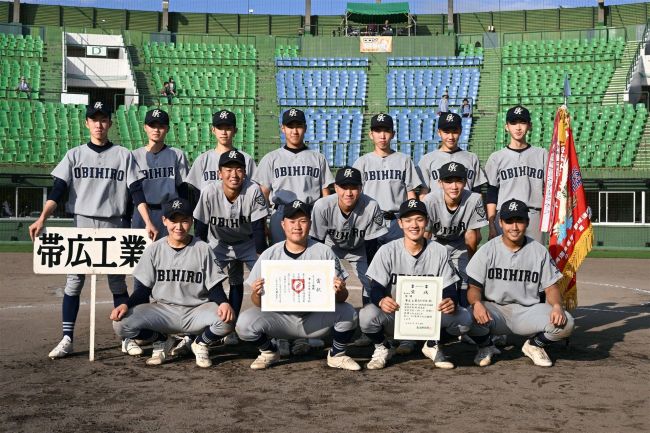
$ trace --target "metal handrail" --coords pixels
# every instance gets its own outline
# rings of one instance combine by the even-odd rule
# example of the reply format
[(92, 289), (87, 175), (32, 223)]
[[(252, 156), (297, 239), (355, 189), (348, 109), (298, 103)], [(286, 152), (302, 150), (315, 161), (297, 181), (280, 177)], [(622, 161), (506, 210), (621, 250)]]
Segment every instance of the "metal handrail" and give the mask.
[(641, 48), (647, 44), (649, 36), (650, 30), (647, 23), (646, 23), (643, 34), (642, 41), (638, 42), (635, 52), (635, 56), (630, 66), (626, 75), (626, 90), (629, 90), (629, 88), (632, 76), (638, 64), (641, 54)]
[[(603, 54), (596, 53), (590, 54), (585, 53), (581, 54), (576, 53), (570, 54), (540, 55), (521, 55), (501, 56), (501, 67), (511, 66), (542, 65), (558, 63), (569, 63), (573, 64), (580, 63), (589, 63), (593, 64), (600, 63), (607, 63), (614, 62), (614, 67), (617, 67), (622, 58), (622, 54), (618, 56), (614, 53), (603, 53), (606, 55), (611, 55), (613, 59), (604, 60), (602, 56)], [(529, 60), (529, 62), (523, 63), (523, 59)], [(505, 63), (508, 59), (512, 60), (508, 63)], [(582, 58), (581, 60), (577, 60), (578, 56)], [(549, 61), (541, 61), (547, 59)]]
[[(527, 95), (509, 96), (499, 96), (499, 105), (509, 105), (518, 104), (539, 106), (550, 105), (557, 106), (563, 102), (563, 94), (554, 94), (556, 95), (548, 94)], [(602, 106), (602, 100), (608, 96), (616, 96), (616, 104), (626, 103), (625, 98), (628, 92), (609, 92), (611, 93), (592, 94), (572, 94), (568, 99), (568, 105), (583, 104), (592, 104)], [(646, 97), (640, 99), (647, 101), (643, 104), (650, 110), (650, 101), (648, 97), (650, 93), (650, 92), (638, 92)], [(524, 98), (530, 99), (533, 98), (540, 98), (542, 102), (523, 102)], [(575, 98), (584, 98), (584, 102), (578, 102)], [(515, 101), (510, 101), (515, 98)]]

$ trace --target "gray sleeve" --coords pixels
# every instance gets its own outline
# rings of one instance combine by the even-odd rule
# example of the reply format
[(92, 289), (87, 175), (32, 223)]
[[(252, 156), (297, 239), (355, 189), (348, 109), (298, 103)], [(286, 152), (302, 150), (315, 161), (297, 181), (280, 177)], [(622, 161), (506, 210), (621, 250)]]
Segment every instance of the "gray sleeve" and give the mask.
[(267, 154), (260, 162), (260, 163), (251, 179), (258, 184), (270, 189), (273, 181), (272, 174), (273, 169), (272, 164), (271, 155)]
[(405, 172), (405, 182), (407, 191), (411, 191), (424, 184), (423, 183), (419, 175), (412, 160), (409, 159), (407, 162), (407, 166)]
[(342, 265), (339, 259), (331, 249), (331, 248), (327, 247), (326, 259), (332, 260), (334, 261), (336, 276), (344, 280), (348, 278), (349, 274)]
[(471, 213), (468, 224), (468, 229), (477, 229), (488, 225), (488, 222), (486, 218), (486, 213), (483, 201), (481, 197), (478, 193), (474, 193), (478, 196), (475, 201), (469, 205), (474, 207), (471, 209)]
[(319, 199), (314, 205), (312, 211), (312, 219), (310, 231), (310, 236), (321, 241), (325, 239), (327, 233), (327, 229), (329, 225), (326, 217), (327, 207), (325, 206), (324, 199)]
[(558, 282), (562, 277), (561, 273), (555, 264), (549, 253), (547, 249), (543, 248), (545, 253), (543, 259), (541, 263), (540, 276), (540, 287), (539, 291), (541, 292), (552, 285)]
[(423, 201), (427, 210), (428, 216), (428, 223), (425, 230), (433, 233), (434, 228), (434, 224), (439, 221), (436, 208), (434, 204), (434, 196), (435, 192), (426, 195)]
[(155, 268), (153, 262), (152, 251), (157, 247), (155, 244), (145, 249), (136, 266), (133, 272), (133, 278), (135, 278), (147, 287), (153, 288), (155, 281)]
[(439, 276), (443, 278), (443, 288), (447, 287), (456, 282), (460, 280), (458, 274), (453, 266), (447, 250), (444, 246), (440, 249), (445, 251), (441, 255), (441, 259), (439, 266)]
[(485, 166), (485, 172), (489, 185), (494, 186), (499, 186), (498, 171), (498, 160), (497, 162), (494, 152), (489, 158)]
[(257, 168), (257, 166), (253, 158), (249, 156), (248, 159), (246, 163), (246, 170), (247, 170), (246, 174), (249, 179), (252, 179), (256, 172)]
[(268, 206), (265, 198), (259, 187), (255, 184), (253, 184), (253, 201), (251, 215), (251, 221), (256, 221), (263, 218), (267, 217), (269, 213)]
[(379, 207), (376, 201), (372, 200), (368, 205), (365, 211), (372, 215), (372, 218), (366, 230), (365, 237), (366, 240), (372, 240), (382, 236), (388, 232), (388, 228), (383, 224), (384, 220), (384, 213)]
[(389, 286), (391, 273), (389, 252), (386, 244), (380, 247), (369, 266), (366, 273), (367, 277), (385, 287)]
[(321, 189), (325, 189), (334, 183), (334, 179), (331, 173), (331, 170), (325, 157), (321, 154), (320, 156), (321, 160)]
[(473, 163), (474, 167), (473, 168), (475, 172), (475, 179), (472, 187), (476, 187), (485, 184), (487, 181), (487, 177), (484, 171), (480, 166), (480, 162), (477, 155), (476, 157), (475, 153), (473, 159)]
[(137, 163), (133, 154), (129, 151), (126, 152), (127, 157), (126, 172), (126, 183), (127, 187), (132, 185), (135, 182), (144, 178), (144, 175), (139, 171)]
[(245, 281), (245, 285), (252, 286), (253, 282), (261, 277), (261, 264), (263, 260), (267, 260), (269, 255), (268, 253), (270, 250), (268, 249), (262, 253), (251, 270), (248, 277)]
[(487, 244), (482, 247), (478, 249), (476, 253), (471, 258), (466, 268), (466, 273), (468, 277), (484, 285), (485, 285), (486, 281), (488, 264), (488, 249), (489, 245)]
[(186, 179), (188, 175), (188, 168), (189, 164), (186, 156), (184, 152), (178, 150), (178, 155), (176, 169), (176, 176), (175, 183), (177, 187), (183, 183), (184, 179)]
[(209, 223), (211, 212), (210, 196), (212, 195), (209, 191), (213, 188), (204, 188), (201, 192), (198, 202), (195, 208), (193, 213), (193, 217), (197, 220), (205, 224)]
[(226, 275), (224, 275), (222, 270), (218, 264), (217, 259), (214, 253), (208, 245), (202, 242), (201, 247), (205, 249), (206, 254), (205, 255), (204, 264), (203, 268), (205, 273), (204, 286), (208, 291), (218, 283), (226, 279)]
[(428, 159), (423, 157), (419, 162), (416, 168), (424, 187), (430, 189), (431, 176), (428, 161)]
[(191, 185), (196, 189), (200, 189), (202, 176), (202, 170), (203, 156), (201, 155), (194, 161), (192, 165), (184, 179), (184, 183), (185, 182)]
[(72, 171), (71, 169), (72, 165), (71, 158), (71, 154), (72, 150), (68, 150), (62, 160), (60, 161), (51, 173), (52, 176), (59, 178), (66, 182), (67, 185), (70, 185), (72, 178)]

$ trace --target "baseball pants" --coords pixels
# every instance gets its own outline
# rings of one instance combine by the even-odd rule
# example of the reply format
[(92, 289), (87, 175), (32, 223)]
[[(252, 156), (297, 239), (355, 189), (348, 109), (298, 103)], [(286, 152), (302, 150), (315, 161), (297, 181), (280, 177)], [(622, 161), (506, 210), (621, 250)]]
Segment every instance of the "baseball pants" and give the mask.
[(122, 338), (135, 338), (141, 330), (148, 330), (166, 334), (187, 334), (192, 335), (201, 334), (208, 325), (212, 333), (219, 336), (224, 336), (233, 331), (233, 325), (225, 323), (219, 318), (217, 311), (218, 305), (213, 302), (208, 302), (198, 306), (190, 307), (159, 303), (141, 304), (129, 310), (121, 320), (113, 322), (113, 327), (117, 335)]
[(239, 285), (244, 284), (243, 274), (244, 275), (243, 263), (245, 263), (250, 271), (257, 261), (257, 256), (254, 239), (240, 244), (230, 245), (222, 241), (218, 241), (216, 245), (211, 244), (217, 259), (218, 264), (224, 271), (227, 267), (228, 273), (228, 280), (230, 285)]
[(322, 338), (328, 334), (332, 328), (338, 332), (344, 332), (356, 329), (358, 316), (353, 306), (346, 302), (336, 303), (334, 312), (291, 313), (277, 312), (262, 312), (259, 307), (253, 307), (243, 312), (237, 322), (236, 330), (239, 338), (245, 341), (257, 341), (262, 335), (266, 335), (270, 338), (288, 339), (303, 338)]
[[(375, 334), (383, 331), (387, 336), (392, 337), (394, 333), (395, 313), (386, 313), (374, 304), (371, 303), (364, 306), (359, 313), (359, 323), (362, 332), (366, 334)], [(457, 336), (468, 332), (472, 324), (472, 318), (470, 312), (466, 309), (457, 305), (454, 314), (441, 314), (441, 328), (444, 328), (449, 334)]]
[(469, 332), (469, 336), (483, 336), (490, 333), (496, 335), (518, 335), (529, 337), (544, 331), (544, 336), (551, 341), (559, 341), (570, 336), (574, 327), (574, 318), (566, 311), (567, 323), (562, 327), (557, 327), (549, 322), (552, 308), (548, 303), (542, 303), (529, 306), (524, 306), (517, 304), (501, 305), (487, 301), (483, 303), (493, 319), (486, 325), (479, 325), (474, 321)]

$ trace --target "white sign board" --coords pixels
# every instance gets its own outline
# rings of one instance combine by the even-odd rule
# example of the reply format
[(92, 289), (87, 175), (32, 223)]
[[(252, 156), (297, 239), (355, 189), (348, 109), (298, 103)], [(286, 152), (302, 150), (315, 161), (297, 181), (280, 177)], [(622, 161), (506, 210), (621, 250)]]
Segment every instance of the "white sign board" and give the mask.
[(122, 229), (106, 228), (102, 229), (50, 227), (45, 229), (35, 240), (34, 245), (33, 265), (34, 273), (39, 274), (131, 274), (146, 247), (152, 243), (144, 229)]
[(398, 340), (440, 340), (440, 334), (441, 312), (437, 309), (442, 299), (443, 281), (441, 277), (412, 276), (397, 276), (396, 287), (396, 302), (400, 305), (395, 314), (394, 338)]
[(261, 275), (264, 280), (264, 293), (261, 299), (261, 311), (294, 312), (335, 312), (335, 294), (334, 290), (335, 266), (334, 260), (262, 260), (261, 265)]
[(104, 46), (87, 46), (86, 49), (86, 56), (103, 57), (107, 57), (107, 48)]

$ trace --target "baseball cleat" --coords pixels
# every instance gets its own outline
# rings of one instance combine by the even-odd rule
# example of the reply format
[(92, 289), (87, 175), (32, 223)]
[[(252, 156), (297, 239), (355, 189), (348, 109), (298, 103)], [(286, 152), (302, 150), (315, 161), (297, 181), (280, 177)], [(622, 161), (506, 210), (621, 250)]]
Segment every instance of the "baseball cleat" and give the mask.
[(191, 349), (194, 354), (196, 358), (196, 364), (198, 367), (205, 368), (212, 366), (212, 361), (209, 356), (209, 350), (208, 346), (204, 343), (200, 342), (198, 344), (195, 340), (191, 345)]
[(492, 344), (488, 346), (479, 347), (476, 355), (474, 359), (474, 363), (478, 366), (483, 367), (491, 365), (492, 361), (492, 357), (497, 354), (500, 354), (500, 351)]
[(300, 356), (305, 355), (310, 352), (311, 348), (311, 347), (307, 339), (305, 339), (299, 338), (301, 339), (296, 339), (293, 344), (291, 351), (292, 354), (296, 356)]
[(372, 370), (383, 369), (394, 354), (394, 348), (387, 348), (382, 344), (376, 346), (371, 359), (366, 366), (367, 369)]
[(143, 350), (134, 340), (129, 338), (122, 339), (121, 352), (125, 353), (131, 356), (139, 356), (143, 354)]
[(425, 344), (422, 349), (422, 353), (433, 361), (435, 367), (443, 369), (453, 369), (455, 366), (446, 356), (438, 344), (433, 347), (430, 347)]
[(256, 358), (250, 366), (251, 369), (258, 370), (265, 369), (274, 364), (280, 361), (281, 357), (279, 351), (260, 351), (260, 355)]
[(495, 335), (490, 338), (492, 338), (492, 342), (497, 346), (501, 347), (505, 347), (507, 344), (507, 335), (503, 334), (501, 335)]
[(152, 354), (150, 358), (146, 360), (146, 365), (154, 366), (163, 364), (170, 355), (170, 351), (174, 346), (176, 341), (173, 337), (169, 337), (165, 340), (161, 341), (157, 341), (153, 343), (153, 349)]
[(223, 341), (224, 345), (229, 346), (234, 346), (239, 344), (239, 340), (237, 334), (233, 332), (224, 337)]
[(402, 356), (409, 355), (414, 352), (415, 348), (415, 342), (413, 341), (404, 340), (400, 341), (399, 346), (396, 348), (395, 353)]
[(184, 336), (184, 337), (176, 341), (176, 345), (171, 349), (170, 354), (173, 357), (183, 357), (189, 355), (191, 352), (191, 348), (192, 338), (188, 336)]
[(361, 366), (353, 359), (343, 353), (339, 353), (336, 355), (332, 356), (328, 350), (327, 360), (327, 364), (329, 367), (347, 370), (354, 371), (361, 370)]
[(366, 334), (361, 334), (361, 336), (351, 344), (351, 346), (362, 347), (368, 346), (372, 344), (372, 342)]
[(551, 367), (553, 364), (551, 360), (548, 356), (546, 352), (543, 348), (530, 344), (527, 339), (522, 348), (522, 352), (533, 361), (535, 365), (543, 367)]
[(52, 359), (63, 358), (70, 354), (73, 350), (73, 345), (72, 341), (70, 337), (66, 335), (62, 339), (53, 350), (49, 352), (48, 357)]

